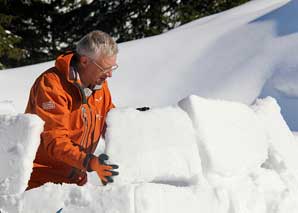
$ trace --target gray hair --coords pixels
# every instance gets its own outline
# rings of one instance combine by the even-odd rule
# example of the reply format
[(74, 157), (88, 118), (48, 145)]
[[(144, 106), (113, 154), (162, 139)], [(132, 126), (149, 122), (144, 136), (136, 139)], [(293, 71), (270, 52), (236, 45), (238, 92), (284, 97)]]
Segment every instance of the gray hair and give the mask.
[(113, 39), (111, 36), (104, 32), (97, 30), (91, 32), (87, 34), (81, 39), (77, 42), (76, 47), (76, 52), (80, 55), (85, 55), (92, 58), (93, 60), (102, 55), (105, 56), (112, 56), (117, 54), (118, 52), (118, 48), (117, 44)]

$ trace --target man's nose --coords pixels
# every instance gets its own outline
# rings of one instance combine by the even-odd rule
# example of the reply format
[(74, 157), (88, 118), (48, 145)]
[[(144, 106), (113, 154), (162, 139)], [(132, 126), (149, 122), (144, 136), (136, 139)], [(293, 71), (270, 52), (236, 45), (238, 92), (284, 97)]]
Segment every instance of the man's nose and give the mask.
[(112, 77), (112, 70), (110, 70), (106, 72), (106, 76), (108, 77)]

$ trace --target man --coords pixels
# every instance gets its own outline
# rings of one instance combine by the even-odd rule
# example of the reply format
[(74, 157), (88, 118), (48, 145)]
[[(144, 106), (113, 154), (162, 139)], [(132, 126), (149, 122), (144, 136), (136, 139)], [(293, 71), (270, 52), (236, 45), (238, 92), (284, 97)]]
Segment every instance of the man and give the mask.
[(67, 53), (58, 57), (55, 62), (55, 66), (46, 71), (37, 78), (30, 92), (26, 113), (36, 114), (45, 121), (44, 130), (41, 135), (41, 141), (34, 162), (33, 170), (29, 181), (27, 190), (38, 187), (47, 182), (60, 183), (75, 183), (80, 186), (87, 182), (87, 175), (86, 171), (96, 171), (103, 184), (113, 181), (112, 176), (119, 174), (114, 170), (119, 166), (106, 164), (107, 156), (103, 155), (97, 157), (93, 155), (100, 137), (103, 133), (105, 128), (105, 119), (109, 110), (114, 107), (108, 87), (106, 79), (112, 76), (112, 72), (117, 68), (116, 59), (118, 51), (117, 43), (106, 33), (99, 31), (93, 31), (82, 38), (77, 44), (75, 52)]

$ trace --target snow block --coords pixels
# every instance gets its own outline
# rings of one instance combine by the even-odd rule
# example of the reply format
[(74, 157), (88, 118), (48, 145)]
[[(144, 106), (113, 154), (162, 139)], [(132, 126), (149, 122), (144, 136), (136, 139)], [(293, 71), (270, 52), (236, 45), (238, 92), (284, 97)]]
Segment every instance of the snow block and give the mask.
[(109, 114), (107, 118), (106, 148), (106, 152), (110, 157), (111, 161), (119, 164), (119, 169), (120, 175), (114, 178), (116, 183), (139, 183), (144, 182), (167, 183), (174, 185), (189, 185), (196, 184), (201, 173), (201, 165), (198, 151), (196, 143), (195, 133), (191, 121), (185, 112), (178, 107), (171, 106), (171, 107), (151, 109), (151, 110), (142, 112), (134, 109), (113, 109)]
[[(223, 208), (222, 203), (228, 203), (220, 200), (219, 196), (212, 188), (208, 187), (195, 186), (187, 187), (179, 187), (163, 184), (148, 183), (119, 185), (114, 184), (103, 187), (94, 186), (90, 184), (85, 185), (81, 187), (71, 184), (56, 185), (58, 184), (47, 183), (41, 187), (31, 190), (25, 192), (22, 207), (19, 213), (25, 213), (56, 212), (62, 208), (62, 213), (100, 212), (109, 213), (166, 213), (164, 212), (179, 213), (183, 212), (192, 213), (196, 213), (200, 210), (210, 213), (227, 213), (227, 206)], [(39, 202), (33, 202), (37, 200)]]
[[(39, 117), (35, 115), (25, 114), (20, 114), (14, 116), (4, 115), (0, 115), (0, 167), (2, 171), (6, 171), (0, 173), (0, 195), (6, 196), (11, 195), (23, 193), (26, 188), (32, 169), (34, 157), (40, 141), (40, 133), (42, 132), (44, 123)], [(0, 206), (2, 205), (0, 202)]]
[(196, 131), (197, 138), (202, 164), (203, 171), (209, 178), (211, 174), (223, 176), (227, 177), (236, 175), (247, 174), (252, 170), (261, 166), (261, 164), (267, 159), (267, 150), (268, 146), (265, 132), (256, 115), (252, 109), (249, 106), (239, 103), (227, 101), (207, 99), (193, 95), (182, 100), (177, 104), (188, 113), (193, 122), (194, 127)]
[(258, 187), (255, 183), (254, 178), (245, 174), (244, 176), (234, 176), (230, 178), (221, 178), (217, 180), (218, 182), (214, 185), (217, 190), (221, 189), (227, 192), (229, 202), (227, 207), (229, 207), (227, 212), (248, 213), (265, 213), (267, 208), (266, 205), (263, 190)]
[(291, 169), (289, 170), (295, 173), (298, 173), (298, 145), (293, 134), (287, 125), (280, 112), (280, 108), (278, 104), (275, 99), (271, 97), (268, 97), (264, 99), (258, 99), (252, 107), (255, 111), (261, 122), (267, 134), (267, 137), (270, 145), (269, 154), (270, 159), (265, 163), (272, 169), (274, 169), (279, 172), (286, 169)]
[[(60, 185), (48, 183), (41, 187), (24, 192), (23, 206), (21, 212), (22, 213), (56, 212), (62, 208), (62, 213), (71, 213), (94, 212), (114, 213), (118, 212), (125, 213), (135, 213), (134, 208), (134, 193), (135, 185), (112, 185), (114, 186), (109, 185), (105, 187), (100, 187), (89, 184), (79, 187), (73, 184), (66, 184)], [(38, 200), (38, 203), (33, 201)]]
[(142, 184), (136, 188), (135, 197), (136, 208), (136, 212), (141, 213), (161, 213), (165, 212), (178, 213), (184, 212), (191, 213), (197, 213), (199, 209), (199, 204), (194, 193), (192, 192), (190, 187), (177, 187), (168, 185), (160, 184)]
[(3, 213), (19, 213), (21, 208), (22, 202), (22, 194), (13, 195), (0, 195), (0, 212)]
[(215, 213), (226, 213), (228, 209), (220, 204), (224, 202), (219, 202), (218, 197), (213, 189), (208, 187), (195, 186), (187, 187), (178, 187), (170, 185), (162, 184), (147, 183), (145, 184), (141, 184), (136, 187), (135, 194), (135, 212), (142, 213), (179, 213), (183, 212), (192, 213), (202, 212)]
[[(260, 168), (260, 169), (255, 171), (253, 175), (253, 180), (255, 184), (262, 193), (264, 198), (267, 211), (265, 212), (281, 212), (276, 210), (280, 208), (279, 206), (282, 203), (287, 199), (288, 195), (292, 193), (290, 188), (286, 188), (288, 187), (284, 181), (284, 177), (281, 177), (276, 171), (269, 169)], [(293, 208), (292, 211), (284, 211), (287, 212), (296, 212), (297, 208)], [(298, 199), (296, 195), (296, 200)], [(291, 203), (289, 206), (292, 205)]]

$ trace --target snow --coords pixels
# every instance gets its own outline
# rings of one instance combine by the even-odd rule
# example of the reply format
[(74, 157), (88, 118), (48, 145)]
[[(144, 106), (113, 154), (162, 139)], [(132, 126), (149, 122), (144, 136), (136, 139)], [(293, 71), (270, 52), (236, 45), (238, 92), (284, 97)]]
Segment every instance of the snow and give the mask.
[[(297, 156), (298, 144), (295, 140), (294, 136), (288, 127), (286, 123), (280, 113), (280, 108), (275, 99), (269, 97), (262, 100), (258, 100), (252, 107), (256, 112), (261, 121), (261, 122), (266, 130), (268, 141), (270, 145), (269, 154), (272, 158), (275, 158), (277, 162), (275, 164), (277, 170), (281, 170), (288, 169), (298, 174)], [(287, 166), (287, 168), (283, 167)]]
[(241, 103), (219, 100), (210, 100), (194, 96), (189, 96), (178, 103), (189, 115), (193, 121), (196, 132), (198, 144), (201, 150), (201, 156), (204, 155), (203, 168), (206, 175), (234, 176), (249, 172), (260, 166), (267, 159), (267, 148), (268, 146), (264, 129), (253, 110), (246, 105)]
[(0, 115), (2, 114), (6, 115), (4, 114), (16, 114), (16, 111), (12, 101), (0, 101)]
[[(32, 168), (32, 164), (44, 123), (36, 116), (20, 114), (24, 111), (31, 86), (38, 75), (53, 65), (53, 61), (35, 65), (0, 71), (0, 213), (56, 212), (62, 208), (62, 212), (149, 213), (203, 212), (216, 213), (298, 213), (298, 133), (290, 131), (298, 129), (298, 90), (297, 84), (298, 50), (297, 0), (255, 0), (236, 8), (191, 22), (161, 35), (119, 44), (119, 69), (109, 81), (114, 101), (117, 107), (108, 115), (106, 140), (101, 140), (96, 154), (104, 152), (110, 155), (110, 162), (118, 164), (120, 173), (113, 184), (102, 186), (95, 173), (88, 173), (89, 182), (84, 186), (47, 184), (39, 188), (24, 192)], [(141, 106), (151, 106), (150, 111), (140, 112), (134, 109)]]
[[(177, 105), (151, 109), (142, 113), (133, 108), (117, 108), (112, 110), (107, 119), (107, 130), (105, 146), (100, 147), (100, 151), (105, 151), (110, 157), (110, 162), (120, 164), (120, 176), (114, 178), (115, 182), (105, 187), (91, 181), (83, 187), (68, 184), (58, 185), (50, 183), (38, 188), (23, 193), (31, 170), (32, 163), (26, 164), (26, 168), (11, 172), (21, 177), (26, 174), (27, 178), (15, 179), (14, 182), (6, 178), (4, 182), (13, 189), (21, 189), (16, 191), (12, 190), (1, 190), (0, 200), (1, 208), (6, 212), (55, 212), (62, 208), (62, 212), (103, 212), (110, 213), (119, 212), (126, 213), (187, 212), (191, 213), (199, 211), (219, 213), (228, 213), (232, 212), (243, 213), (271, 213), (296, 212), (298, 208), (298, 183), (297, 172), (294, 162), (298, 160), (294, 153), (294, 137), (283, 119), (277, 102), (273, 98), (259, 99), (252, 107), (242, 103), (220, 100), (208, 99), (192, 95), (180, 101)], [(2, 138), (9, 137), (13, 144), (19, 144), (18, 138), (29, 147), (27, 159), (33, 160), (37, 145), (32, 145), (31, 141), (38, 141), (43, 124), (37, 116), (18, 114), (20, 115), (1, 115), (0, 129), (10, 127), (11, 131), (3, 131), (1, 141), (6, 141)], [(5, 150), (12, 145), (3, 143), (4, 156), (2, 169), (9, 170), (6, 163), (10, 158), (9, 153)], [(22, 159), (23, 152), (14, 152), (13, 157)], [(23, 135), (22, 131), (32, 131), (29, 138)], [(20, 124), (21, 132), (15, 123), (16, 119)], [(10, 173), (0, 173), (6, 177), (10, 177)], [(11, 134), (12, 130), (17, 130), (18, 134)], [(286, 156), (287, 151), (294, 155)], [(28, 123), (33, 123), (28, 130)]]
[(32, 160), (35, 156), (35, 152), (39, 144), (39, 140), (40, 134), (43, 129), (43, 122), (40, 118), (35, 115), (20, 114), (15, 116), (1, 115), (0, 118), (1, 127), (0, 132), (1, 149), (0, 150), (0, 159), (1, 170), (6, 172), (0, 173), (0, 195), (7, 194), (15, 194), (23, 192), (27, 186), (27, 182), (30, 176), (32, 168)]
[[(31, 190), (25, 193), (25, 196), (23, 202), (23, 212), (37, 213), (44, 212), (55, 212), (62, 208), (63, 208), (62, 213), (87, 212), (104, 212), (106, 213), (125, 212), (134, 213), (134, 204), (133, 200), (134, 196), (135, 185), (123, 185), (100, 187), (88, 184), (83, 187), (78, 187), (74, 185), (65, 184), (64, 186), (48, 183), (45, 186)], [(38, 199), (40, 202), (37, 203), (31, 202)]]
[[(293, 98), (293, 94), (297, 94), (297, 87), (293, 86), (297, 80), (295, 76), (298, 65), (298, 28), (296, 24), (298, 4), (297, 0), (255, 0), (233, 9), (197, 20), (160, 35), (120, 44), (118, 62), (119, 68), (113, 75), (109, 82), (110, 87), (116, 106), (121, 107), (152, 106), (166, 106), (174, 104), (191, 94), (207, 97), (241, 102), (247, 104), (252, 104), (256, 98), (270, 96), (276, 98), (282, 109), (283, 116), (292, 130), (298, 130), (298, 115), (296, 111), (298, 104), (297, 97)], [(30, 87), (37, 76), (46, 69), (53, 65), (53, 61), (45, 63), (8, 70), (0, 72), (0, 79), (6, 79), (0, 84), (1, 100), (12, 100), (18, 112), (24, 112)]]
[(156, 182), (171, 182), (177, 185), (191, 185), (198, 181), (198, 177), (201, 172), (201, 164), (196, 143), (195, 133), (193, 128), (192, 123), (187, 114), (177, 107), (167, 107), (165, 108), (156, 108), (142, 112), (131, 108), (125, 109), (113, 109), (109, 114), (107, 119), (106, 152), (110, 158), (116, 163), (121, 165), (119, 169), (121, 175), (115, 177), (115, 181), (123, 183)]
[[(135, 201), (138, 205), (136, 207), (135, 211), (144, 213), (159, 212), (183, 212), (194, 213), (198, 210), (201, 205), (194, 189), (190, 187), (178, 187), (166, 185), (154, 184), (142, 184), (137, 187), (135, 193)], [(175, 205), (172, 204), (175, 203)]]
[(0, 166), (1, 170), (0, 175), (0, 208), (4, 207), (10, 209), (15, 207), (6, 207), (9, 206), (14, 205), (15, 199), (21, 195), (26, 188), (32, 169), (32, 164), (39, 142), (40, 134), (43, 129), (43, 122), (37, 115), (30, 115), (20, 114), (18, 115), (0, 115)]

